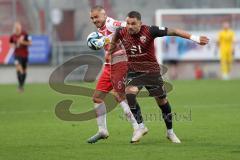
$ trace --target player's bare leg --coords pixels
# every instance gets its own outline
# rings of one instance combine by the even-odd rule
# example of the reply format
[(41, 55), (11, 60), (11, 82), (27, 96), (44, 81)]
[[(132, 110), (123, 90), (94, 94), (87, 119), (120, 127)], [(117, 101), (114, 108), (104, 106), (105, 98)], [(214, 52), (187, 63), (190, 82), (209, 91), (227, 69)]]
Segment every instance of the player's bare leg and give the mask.
[(136, 100), (136, 97), (139, 91), (138, 87), (134, 86), (127, 86), (125, 90), (126, 92), (126, 96), (130, 109), (133, 114), (139, 125), (139, 127), (138, 129), (134, 131), (133, 136), (131, 140), (131, 143), (134, 143), (139, 142), (142, 137), (148, 133), (148, 130), (144, 125), (142, 117), (140, 108)]
[(221, 58), (221, 64), (222, 78), (224, 80), (228, 80), (229, 78), (229, 74), (228, 63), (226, 59), (225, 58)]
[(107, 93), (105, 92), (95, 90), (93, 97), (94, 107), (96, 111), (97, 118), (98, 132), (93, 136), (86, 141), (89, 143), (95, 143), (99, 140), (108, 138), (109, 134), (107, 129), (106, 116), (106, 107), (104, 101), (104, 99)]
[(172, 117), (171, 108), (169, 103), (167, 99), (165, 98), (155, 97), (155, 99), (158, 105), (162, 112), (162, 116), (166, 125), (167, 131), (166, 135), (169, 140), (174, 143), (181, 143), (181, 142), (174, 132), (173, 130), (172, 123)]

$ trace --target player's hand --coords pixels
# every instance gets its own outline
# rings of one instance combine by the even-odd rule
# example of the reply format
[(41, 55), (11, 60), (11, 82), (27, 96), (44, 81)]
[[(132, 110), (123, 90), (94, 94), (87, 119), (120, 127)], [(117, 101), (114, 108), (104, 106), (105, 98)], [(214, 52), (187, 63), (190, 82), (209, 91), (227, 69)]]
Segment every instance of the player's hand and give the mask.
[(209, 43), (209, 38), (205, 36), (200, 36), (200, 43), (198, 44), (203, 45), (205, 45)]
[(111, 41), (110, 40), (108, 37), (105, 37), (105, 45), (110, 44)]
[(17, 46), (20, 46), (24, 40), (24, 37), (22, 36), (18, 39), (17, 44)]

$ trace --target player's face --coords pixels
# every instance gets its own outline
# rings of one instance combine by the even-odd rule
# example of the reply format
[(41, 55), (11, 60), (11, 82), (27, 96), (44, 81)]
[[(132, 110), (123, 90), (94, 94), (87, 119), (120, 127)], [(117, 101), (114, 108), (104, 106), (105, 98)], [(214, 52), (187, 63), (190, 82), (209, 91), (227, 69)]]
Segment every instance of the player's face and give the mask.
[(102, 11), (97, 10), (93, 10), (90, 14), (90, 17), (92, 21), (97, 28), (100, 28), (104, 26), (107, 16), (106, 17), (105, 11), (101, 10)]
[(127, 26), (126, 27), (129, 34), (137, 34), (140, 30), (141, 28), (142, 22), (136, 18), (133, 18), (127, 17), (126, 22), (127, 22)]
[(18, 35), (21, 33), (22, 28), (20, 23), (16, 22), (14, 25), (14, 33)]
[(230, 28), (230, 24), (228, 22), (224, 22), (223, 24), (223, 28), (226, 30)]

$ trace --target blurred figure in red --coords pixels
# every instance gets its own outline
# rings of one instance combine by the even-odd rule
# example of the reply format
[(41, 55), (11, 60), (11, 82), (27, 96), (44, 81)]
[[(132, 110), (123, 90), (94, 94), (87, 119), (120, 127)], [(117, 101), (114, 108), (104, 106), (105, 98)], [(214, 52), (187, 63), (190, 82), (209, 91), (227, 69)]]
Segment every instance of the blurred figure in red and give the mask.
[(29, 47), (32, 43), (31, 39), (27, 33), (22, 29), (22, 25), (18, 22), (15, 22), (14, 25), (13, 29), (13, 33), (10, 38), (10, 40), (11, 48), (13, 49), (15, 61), (14, 61), (16, 68), (18, 83), (18, 90), (21, 92), (25, 91), (24, 90), (24, 85), (26, 77), (27, 70), (28, 56), (28, 45)]
[(196, 64), (195, 67), (195, 79), (200, 80), (198, 79), (203, 79), (203, 75), (204, 77), (203, 72), (203, 71), (200, 65), (198, 64)]

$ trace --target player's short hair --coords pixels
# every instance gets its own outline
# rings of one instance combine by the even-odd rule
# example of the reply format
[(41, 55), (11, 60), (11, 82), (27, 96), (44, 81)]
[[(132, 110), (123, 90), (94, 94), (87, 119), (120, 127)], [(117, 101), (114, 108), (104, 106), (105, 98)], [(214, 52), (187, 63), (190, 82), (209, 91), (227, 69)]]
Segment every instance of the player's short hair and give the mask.
[(135, 11), (132, 11), (130, 12), (126, 15), (130, 18), (136, 18), (137, 20), (141, 20), (141, 14), (139, 12)]
[(99, 5), (95, 5), (97, 6), (93, 6), (91, 9), (91, 13), (92, 12), (96, 10), (100, 11), (104, 10), (103, 6)]

